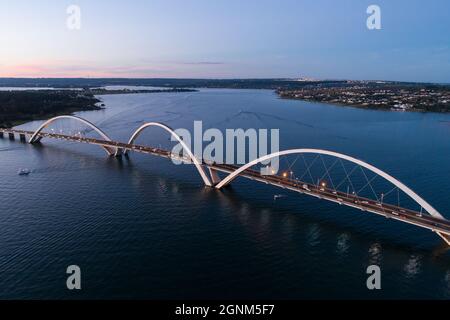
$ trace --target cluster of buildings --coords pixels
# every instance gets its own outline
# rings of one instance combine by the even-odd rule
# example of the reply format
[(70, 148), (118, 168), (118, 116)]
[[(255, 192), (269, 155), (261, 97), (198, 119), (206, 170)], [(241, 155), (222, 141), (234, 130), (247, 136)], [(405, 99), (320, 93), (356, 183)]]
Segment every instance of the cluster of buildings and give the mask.
[(381, 109), (421, 111), (446, 112), (450, 111), (450, 86), (420, 86), (416, 85), (406, 86), (399, 86), (388, 84), (369, 84), (365, 85), (359, 84), (352, 84), (348, 86), (336, 87), (306, 87), (301, 89), (285, 90), (279, 90), (278, 94), (283, 98), (298, 99), (310, 101), (345, 105), (351, 106)]

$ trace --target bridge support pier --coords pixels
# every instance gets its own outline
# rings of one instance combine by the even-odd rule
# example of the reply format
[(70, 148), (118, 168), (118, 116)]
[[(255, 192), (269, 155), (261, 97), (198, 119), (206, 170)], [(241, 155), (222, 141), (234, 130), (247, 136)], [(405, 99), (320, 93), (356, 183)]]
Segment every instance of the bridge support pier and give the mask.
[(123, 154), (123, 153), (122, 149), (117, 148), (117, 149), (114, 154), (115, 157), (117, 158), (121, 158)]
[(211, 168), (209, 168), (209, 172), (211, 179), (211, 181), (213, 185), (218, 185), (216, 184), (220, 183), (221, 179), (219, 176), (217, 171)]
[(14, 133), (9, 133), (8, 135), (10, 140), (14, 140), (15, 138), (15, 137)]
[(38, 137), (33, 140), (30, 139), (29, 142), (30, 144), (39, 143), (41, 141), (42, 137), (38, 136), (40, 137)]
[(22, 142), (26, 142), (26, 135), (24, 134), (19, 134), (20, 140)]
[(114, 154), (115, 157), (118, 158), (122, 158), (122, 155), (126, 154), (126, 152), (125, 154), (121, 148), (117, 148), (115, 153)]
[(4, 137), (4, 133), (2, 132), (0, 132), (0, 138), (3, 138)]

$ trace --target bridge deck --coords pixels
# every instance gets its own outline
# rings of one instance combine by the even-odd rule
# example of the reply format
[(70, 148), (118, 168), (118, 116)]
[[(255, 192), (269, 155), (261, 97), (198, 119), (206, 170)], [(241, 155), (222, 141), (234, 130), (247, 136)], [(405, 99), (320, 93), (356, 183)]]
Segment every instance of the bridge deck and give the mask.
[[(262, 175), (257, 171), (248, 169), (239, 176), (249, 179), (318, 198), (355, 208), (364, 211), (373, 213), (431, 230), (438, 233), (450, 246), (450, 221), (445, 219), (441, 219), (412, 210), (386, 203), (382, 203), (366, 198), (336, 190), (331, 189), (300, 181), (273, 175), (273, 176)], [(190, 159), (181, 159), (166, 150), (144, 146), (113, 141), (109, 141), (54, 133), (48, 133), (42, 132), (37, 135), (41, 138), (51, 138), (97, 145), (108, 148), (115, 148), (158, 156), (170, 159), (174, 158), (188, 162)], [(228, 174), (233, 172), (240, 167), (232, 165), (208, 163), (204, 162), (203, 165), (214, 170)], [(11, 129), (0, 129), (0, 133), (9, 134), (20, 134), (28, 136), (32, 136), (35, 132), (30, 131)]]

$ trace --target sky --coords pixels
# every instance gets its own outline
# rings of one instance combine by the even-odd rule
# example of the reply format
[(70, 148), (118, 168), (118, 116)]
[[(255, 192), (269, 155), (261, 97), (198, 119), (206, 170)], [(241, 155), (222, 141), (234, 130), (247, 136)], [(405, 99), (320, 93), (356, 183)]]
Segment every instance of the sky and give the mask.
[[(181, 78), (291, 78), (306, 77), (322, 79), (389, 80), (424, 82), (450, 83), (450, 1), (446, 0), (263, 0), (65, 0), (0, 0), (0, 77), (86, 77)], [(367, 7), (374, 4), (381, 8), (381, 30), (367, 29)], [(81, 11), (80, 30), (72, 30), (67, 27), (69, 5), (77, 5)]]

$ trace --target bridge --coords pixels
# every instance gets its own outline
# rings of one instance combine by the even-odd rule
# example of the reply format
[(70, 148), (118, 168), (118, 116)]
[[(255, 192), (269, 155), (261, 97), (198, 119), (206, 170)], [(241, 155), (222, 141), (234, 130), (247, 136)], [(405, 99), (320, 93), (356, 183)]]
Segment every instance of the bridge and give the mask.
[[(194, 165), (206, 186), (218, 189), (224, 188), (239, 177), (273, 186), (357, 209), (363, 212), (373, 213), (389, 219), (396, 220), (432, 231), (440, 237), (450, 246), (450, 222), (426, 201), (407, 186), (387, 173), (361, 160), (346, 155), (331, 151), (316, 149), (294, 149), (276, 152), (251, 161), (241, 167), (229, 164), (219, 164), (205, 160), (197, 159), (182, 139), (170, 127), (158, 122), (145, 123), (134, 132), (127, 143), (114, 141), (104, 132), (92, 123), (84, 119), (68, 115), (52, 118), (45, 122), (36, 131), (30, 131), (10, 128), (4, 129), (0, 128), (0, 138), (7, 136), (13, 140), (17, 136), (23, 141), (32, 144), (36, 143), (46, 138), (96, 145), (104, 149), (108, 156), (128, 156), (129, 152), (143, 153), (172, 160), (177, 160)], [(290, 167), (280, 175), (263, 175), (253, 168), (275, 157), (282, 157), (296, 154), (297, 160), (301, 156), (305, 162), (306, 169), (301, 177), (294, 177)], [(184, 150), (186, 155), (174, 154), (170, 151), (160, 148), (136, 144), (136, 140), (143, 131), (151, 127), (156, 127), (164, 130), (177, 140)], [(85, 126), (91, 131), (96, 133), (99, 137), (89, 137), (79, 131), (75, 134), (68, 134), (50, 127), (62, 120), (71, 120)], [(387, 196), (396, 190), (399, 198), (401, 192), (420, 208), (414, 209), (400, 205), (400, 200), (395, 204), (386, 202)], [(304, 155), (314, 155), (314, 162), (320, 159), (326, 172), (315, 180), (312, 174), (312, 164), (305, 161)], [(394, 187), (379, 197), (372, 184), (376, 178), (380, 178)], [(362, 171), (365, 180), (363, 188), (357, 190), (351, 176), (358, 168)], [(331, 171), (340, 162), (345, 173), (343, 178), (338, 184), (333, 182)], [(326, 166), (323, 156), (332, 158), (335, 162), (330, 166)], [(372, 191), (374, 197), (364, 196), (361, 192), (366, 188)], [(354, 166), (352, 170), (347, 170), (342, 161), (349, 162)], [(370, 179), (366, 172), (370, 172), (374, 175)], [(346, 182), (347, 190), (341, 189)], [(311, 177), (310, 181), (305, 181), (307, 176)]]

